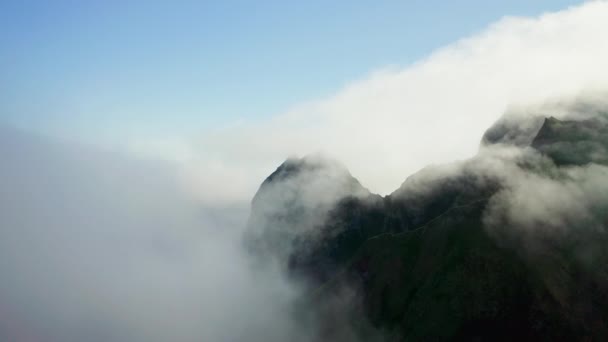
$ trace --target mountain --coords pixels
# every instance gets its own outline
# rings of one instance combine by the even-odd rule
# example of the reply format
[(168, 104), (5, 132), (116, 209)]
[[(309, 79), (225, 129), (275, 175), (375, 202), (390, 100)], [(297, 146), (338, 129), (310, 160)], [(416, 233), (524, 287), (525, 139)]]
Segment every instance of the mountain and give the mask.
[(608, 167), (608, 126), (603, 118), (580, 120), (559, 120), (552, 117), (522, 120), (502, 119), (484, 135), (479, 154), (469, 160), (448, 165), (428, 167), (411, 176), (393, 193), (384, 197), (370, 193), (340, 164), (326, 158), (310, 157), (288, 160), (264, 181), (253, 201), (248, 230), (248, 238), (253, 254), (277, 259), (294, 279), (303, 280), (309, 290), (300, 305), (311, 310), (319, 323), (318, 340), (353, 340), (353, 335), (365, 340), (511, 340), (515, 339), (566, 340), (603, 340), (608, 338), (608, 248)]
[(582, 165), (592, 162), (602, 164), (608, 164), (608, 126), (600, 120), (594, 119), (582, 121), (561, 121), (552, 117), (546, 119), (532, 143), (532, 147), (547, 155), (558, 165)]

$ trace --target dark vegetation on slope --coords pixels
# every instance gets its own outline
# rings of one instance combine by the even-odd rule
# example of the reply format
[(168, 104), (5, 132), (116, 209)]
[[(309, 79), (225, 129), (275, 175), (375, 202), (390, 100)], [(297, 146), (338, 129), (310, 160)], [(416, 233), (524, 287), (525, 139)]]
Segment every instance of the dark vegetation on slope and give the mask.
[(543, 125), (532, 143), (532, 147), (547, 155), (558, 165), (580, 165), (592, 162), (603, 164), (608, 163), (608, 126), (596, 119), (581, 121), (561, 121), (552, 117), (545, 120)]
[[(306, 280), (312, 290), (304, 303), (315, 308), (321, 325), (319, 340), (352, 340), (343, 330), (353, 330), (365, 339), (379, 336), (369, 332), (361, 322), (366, 321), (385, 339), (393, 341), (462, 339), (495, 340), (529, 339), (552, 340), (605, 340), (608, 336), (608, 251), (608, 237), (601, 228), (567, 227), (566, 233), (554, 236), (541, 229), (526, 233), (525, 237), (515, 234), (493, 234), (483, 220), (490, 199), (503, 187), (499, 177), (482, 177), (466, 168), (442, 173), (426, 182), (427, 169), (411, 177), (393, 194), (383, 197), (369, 193), (343, 167), (330, 166), (331, 171), (321, 172), (323, 164), (305, 159), (287, 161), (265, 181), (254, 199), (248, 240), (253, 249), (287, 260), (286, 267), (295, 278)], [(558, 166), (605, 164), (608, 160), (608, 126), (597, 120), (565, 121), (549, 118), (521, 126), (500, 122), (484, 136), (482, 145), (503, 144), (532, 147), (548, 157)], [(315, 203), (301, 194), (307, 190), (314, 194), (329, 191), (338, 195), (322, 203)], [(342, 294), (345, 287), (352, 293), (347, 300), (339, 300), (340, 310), (326, 305)], [(330, 183), (312, 184), (306, 173), (312, 168), (314, 175), (328, 177)], [(600, 224), (608, 222), (608, 212), (598, 212)], [(276, 190), (281, 194), (282, 203), (272, 202)], [(517, 231), (517, 227), (501, 227), (501, 231)], [(594, 251), (591, 257), (579, 257), (586, 251)], [(285, 183), (286, 179), (305, 181)]]

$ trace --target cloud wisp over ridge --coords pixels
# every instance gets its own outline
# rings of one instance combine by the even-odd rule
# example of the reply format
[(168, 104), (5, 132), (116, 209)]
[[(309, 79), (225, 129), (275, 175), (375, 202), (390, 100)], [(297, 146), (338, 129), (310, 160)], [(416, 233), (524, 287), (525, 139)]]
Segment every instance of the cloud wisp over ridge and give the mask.
[[(410, 66), (381, 69), (324, 99), (294, 107), (291, 111), (262, 122), (240, 123), (234, 126), (206, 133), (203, 137), (182, 144), (189, 152), (199, 183), (209, 187), (203, 191), (214, 194), (212, 178), (227, 175), (238, 183), (226, 200), (253, 195), (258, 183), (288, 156), (322, 152), (344, 162), (351, 172), (370, 190), (383, 194), (391, 193), (410, 174), (429, 164), (468, 158), (477, 151), (480, 135), (509, 108), (530, 105), (608, 88), (608, 46), (604, 43), (607, 30), (608, 1), (592, 1), (579, 6), (533, 18), (506, 17), (483, 31), (438, 50), (426, 58)], [(145, 143), (138, 145), (138, 151), (144, 153), (148, 150)]]

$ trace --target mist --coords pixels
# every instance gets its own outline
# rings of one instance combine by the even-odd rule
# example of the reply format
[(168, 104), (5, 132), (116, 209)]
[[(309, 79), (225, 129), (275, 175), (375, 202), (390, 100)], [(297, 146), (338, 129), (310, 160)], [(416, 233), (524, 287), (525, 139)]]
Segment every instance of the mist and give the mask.
[(167, 162), (134, 159), (125, 155), (70, 143), (61, 142), (4, 128), (0, 137), (0, 159), (3, 165), (0, 171), (0, 265), (0, 295), (1, 339), (16, 341), (273, 341), (295, 340), (302, 334), (288, 312), (298, 290), (273, 266), (254, 268), (242, 247), (242, 236), (249, 203), (227, 207), (205, 207), (184, 188), (177, 169)]

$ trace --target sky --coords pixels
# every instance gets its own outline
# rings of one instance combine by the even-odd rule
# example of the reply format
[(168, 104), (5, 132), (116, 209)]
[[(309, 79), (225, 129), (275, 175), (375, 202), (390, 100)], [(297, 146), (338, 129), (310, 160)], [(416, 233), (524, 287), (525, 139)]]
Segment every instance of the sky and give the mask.
[(302, 2), (254, 1), (12, 1), (0, 2), (0, 122), (61, 137), (102, 144), (121, 145), (144, 139), (170, 140), (178, 136), (203, 135), (213, 129), (265, 119), (284, 112), (295, 106), (325, 97), (377, 69), (392, 66), (407, 66), (446, 44), (479, 31), (504, 16), (534, 16), (581, 2), (569, 0), (507, 1), (381, 1), (372, 3), (360, 1), (308, 1)]
[(100, 147), (146, 159), (176, 162), (183, 184), (207, 204), (248, 203), (264, 178), (288, 157), (319, 153), (341, 161), (370, 191), (389, 195), (409, 176), (428, 165), (467, 159), (475, 154), (484, 131), (512, 108), (541, 104), (555, 98), (608, 89), (608, 52), (605, 42), (607, 1), (544, 1), (395, 2), (366, 3), (309, 1), (301, 3), (265, 2), (118, 2), (109, 1), (5, 2), (0, 3), (0, 124), (62, 140)]

